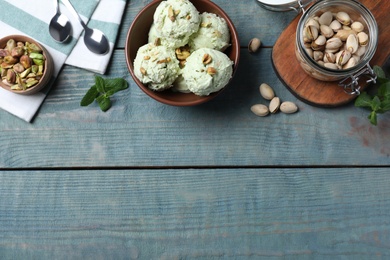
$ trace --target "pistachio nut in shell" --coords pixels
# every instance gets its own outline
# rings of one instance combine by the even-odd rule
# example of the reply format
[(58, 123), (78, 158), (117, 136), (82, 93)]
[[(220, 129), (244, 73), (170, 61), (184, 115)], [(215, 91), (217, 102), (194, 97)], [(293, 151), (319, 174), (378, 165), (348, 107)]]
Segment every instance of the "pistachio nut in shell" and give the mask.
[(314, 50), (324, 50), (325, 48), (326, 41), (326, 37), (322, 35), (320, 35), (316, 40), (311, 43), (311, 48)]
[(351, 19), (348, 13), (341, 11), (336, 14), (336, 18), (341, 24), (345, 25), (349, 25), (351, 23)]
[(327, 49), (336, 49), (340, 48), (343, 44), (342, 40), (340, 38), (336, 38), (334, 37), (332, 38), (327, 40), (325, 47)]
[(324, 55), (324, 62), (327, 63), (334, 63), (336, 61), (336, 57), (334, 53), (328, 52), (327, 51)]
[(257, 52), (261, 45), (261, 43), (260, 39), (256, 38), (254, 38), (249, 42), (248, 46), (248, 50), (250, 53), (254, 53)]
[(267, 106), (262, 104), (256, 104), (251, 107), (251, 110), (255, 115), (263, 117), (263, 116), (267, 116), (269, 114), (269, 110)]
[(331, 38), (334, 34), (334, 32), (329, 26), (325, 25), (321, 25), (320, 28), (321, 34), (325, 36), (327, 38)]
[(358, 63), (358, 61), (353, 57), (351, 57), (348, 61), (342, 68), (344, 69), (348, 69), (353, 67), (357, 65)]
[(322, 60), (324, 57), (324, 53), (321, 51), (314, 51), (313, 54), (313, 59), (316, 61)]
[(312, 48), (305, 48), (306, 53), (312, 58), (313, 58), (313, 52)]
[(367, 34), (364, 32), (359, 32), (361, 33), (357, 33), (359, 34), (357, 35), (360, 46), (367, 46), (368, 42), (368, 38), (369, 38)]
[(280, 106), (280, 98), (278, 97), (274, 97), (271, 101), (269, 105), (269, 110), (272, 114), (277, 112)]
[(336, 63), (341, 66), (345, 65), (348, 61), (350, 59), (351, 55), (350, 51), (346, 50), (342, 50), (344, 51), (340, 51), (336, 56)]
[(272, 100), (275, 96), (274, 90), (268, 84), (264, 83), (262, 83), (259, 88), (260, 93), (263, 98), (267, 100)]
[(346, 40), (350, 34), (355, 34), (357, 33), (353, 30), (349, 30), (341, 29), (342, 30), (338, 30), (334, 37), (336, 38), (340, 38), (342, 42), (343, 41), (347, 41)]
[(315, 26), (319, 31), (320, 25), (317, 20), (316, 20), (312, 18), (308, 20), (306, 24), (306, 26), (313, 25), (311, 26)]
[(304, 32), (307, 39), (312, 41), (317, 39), (318, 35), (319, 35), (319, 31), (315, 26), (311, 25), (304, 27)]
[(287, 114), (291, 114), (297, 112), (298, 110), (298, 106), (294, 103), (290, 101), (287, 101), (283, 102), (280, 106), (280, 111)]
[(351, 25), (351, 29), (358, 33), (363, 31), (364, 30), (364, 26), (361, 22), (355, 21), (357, 22), (353, 22)]
[(359, 42), (358, 37), (354, 34), (350, 34), (347, 39), (346, 44), (346, 49), (350, 51), (353, 55), (358, 49), (359, 47)]
[(340, 68), (334, 63), (324, 63), (324, 65), (322, 65), (326, 68), (333, 69), (333, 70), (337, 70)]
[(325, 25), (329, 26), (333, 19), (333, 15), (330, 11), (326, 11), (328, 12), (324, 12), (319, 18), (318, 21), (320, 25)]
[(366, 52), (366, 46), (360, 46), (355, 54), (355, 55), (359, 56), (363, 56)]
[(333, 20), (329, 26), (333, 31), (337, 33), (337, 31), (341, 29), (342, 27), (341, 23), (337, 20)]

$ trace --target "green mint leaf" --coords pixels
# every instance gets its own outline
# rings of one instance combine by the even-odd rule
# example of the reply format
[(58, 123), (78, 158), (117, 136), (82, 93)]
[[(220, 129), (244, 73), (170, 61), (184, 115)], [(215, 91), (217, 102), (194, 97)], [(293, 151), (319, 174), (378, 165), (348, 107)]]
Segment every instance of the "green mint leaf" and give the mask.
[(358, 107), (364, 107), (371, 108), (372, 104), (372, 97), (368, 94), (366, 92), (362, 92), (357, 98), (355, 101), (355, 106)]
[(105, 85), (105, 80), (101, 77), (97, 75), (95, 75), (95, 84), (98, 91), (102, 94), (106, 92)]
[(390, 81), (382, 84), (381, 84), (378, 90), (378, 96), (382, 98), (390, 98)]
[(382, 78), (386, 78), (386, 76), (384, 71), (380, 66), (376, 65), (373, 68), (374, 71), (377, 76), (377, 77)]
[(375, 96), (372, 100), (371, 107), (372, 111), (376, 111), (379, 110), (380, 106), (381, 106), (381, 102), (378, 96)]
[(388, 82), (390, 82), (390, 81), (387, 77), (386, 79), (386, 75), (383, 69), (379, 66), (374, 66), (373, 69), (375, 73), (377, 76), (377, 81), (381, 84)]
[(91, 104), (95, 99), (98, 95), (99, 93), (96, 87), (96, 85), (93, 85), (87, 92), (83, 98), (82, 99), (80, 103), (81, 106), (87, 106)]
[(106, 80), (106, 83), (107, 95), (110, 96), (117, 92), (124, 90), (128, 88), (128, 82), (122, 78), (118, 78), (116, 79), (110, 79)]
[(81, 106), (86, 106), (90, 104), (95, 100), (98, 104), (101, 110), (105, 112), (111, 108), (112, 104), (110, 98), (110, 96), (117, 92), (128, 88), (129, 87), (128, 83), (125, 79), (121, 78), (107, 79), (102, 78), (101, 76), (95, 75), (95, 84), (87, 92), (80, 103)]
[(384, 113), (388, 111), (390, 111), (390, 99), (385, 99), (387, 100), (383, 100), (381, 103), (380, 109), (376, 112), (379, 113)]
[(97, 103), (98, 102), (100, 109), (104, 112), (106, 112), (111, 106), (111, 102), (110, 98), (105, 96), (106, 95), (102, 95), (96, 98)]
[(369, 116), (368, 118), (369, 118), (371, 124), (373, 125), (377, 125), (377, 113), (374, 111), (372, 111)]

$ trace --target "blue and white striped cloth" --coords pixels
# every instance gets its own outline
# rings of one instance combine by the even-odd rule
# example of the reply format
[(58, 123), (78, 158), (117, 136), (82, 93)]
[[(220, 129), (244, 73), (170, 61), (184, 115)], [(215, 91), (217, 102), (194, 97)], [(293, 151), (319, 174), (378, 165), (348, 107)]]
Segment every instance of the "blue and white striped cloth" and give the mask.
[(83, 29), (80, 23), (65, 7), (61, 2), (60, 9), (69, 19), (72, 25), (72, 38), (65, 43), (59, 43), (53, 40), (50, 35), (48, 29), (48, 25), (56, 11), (54, 5), (53, 0), (0, 0), (0, 38), (15, 34), (26, 35), (38, 41), (48, 50), (54, 61), (54, 69), (53, 78), (48, 85), (40, 92), (36, 94), (27, 96), (15, 94), (0, 88), (0, 108), (1, 108), (28, 122), (30, 122), (40, 107), (63, 65), (67, 64), (101, 74), (104, 74), (111, 57), (127, 0), (70, 0), (84, 21), (92, 28), (96, 28), (105, 33), (109, 40), (110, 44), (110, 51), (105, 55), (98, 55), (91, 52), (85, 47), (82, 37)]

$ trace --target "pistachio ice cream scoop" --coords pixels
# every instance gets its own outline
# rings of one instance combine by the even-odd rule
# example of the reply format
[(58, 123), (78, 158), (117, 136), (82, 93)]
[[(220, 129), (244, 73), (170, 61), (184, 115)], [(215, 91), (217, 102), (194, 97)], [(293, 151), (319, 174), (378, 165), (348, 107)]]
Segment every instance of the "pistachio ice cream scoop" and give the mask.
[(206, 96), (221, 89), (226, 86), (232, 76), (233, 70), (233, 63), (227, 55), (220, 51), (209, 48), (201, 48), (191, 53), (187, 60), (185, 67), (182, 70), (182, 75), (189, 90), (195, 94), (201, 96)]
[(153, 17), (153, 22), (155, 29), (156, 37), (160, 38), (166, 43), (168, 47), (175, 48), (186, 45), (188, 42), (191, 35), (198, 31), (200, 23), (200, 16), (198, 11), (194, 5), (190, 1), (186, 0), (168, 0), (166, 1), (162, 1), (157, 7)]
[(136, 57), (134, 61), (134, 72), (136, 76), (142, 83), (147, 84), (149, 88), (155, 91), (161, 91), (172, 87), (172, 84), (178, 76), (180, 70), (179, 66), (179, 62), (176, 58), (174, 50), (165, 46), (161, 45), (157, 46), (151, 43), (149, 43), (139, 48)]
[(192, 51), (202, 48), (210, 48), (215, 49), (220, 51), (224, 51), (230, 44), (230, 32), (226, 21), (222, 18), (213, 13), (204, 12), (200, 15), (201, 19), (199, 30), (191, 36), (188, 44), (191, 48)]

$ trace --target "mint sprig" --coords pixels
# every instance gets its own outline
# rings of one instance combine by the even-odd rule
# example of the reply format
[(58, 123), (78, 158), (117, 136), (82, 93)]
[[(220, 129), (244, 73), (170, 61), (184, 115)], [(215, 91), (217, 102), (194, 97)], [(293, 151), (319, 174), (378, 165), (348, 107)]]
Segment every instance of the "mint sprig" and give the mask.
[(101, 110), (104, 112), (111, 108), (112, 103), (110, 97), (116, 93), (120, 91), (124, 90), (128, 88), (128, 82), (122, 78), (105, 79), (95, 74), (95, 84), (90, 88), (82, 99), (80, 103), (81, 106), (87, 106), (91, 104), (96, 100)]
[(355, 107), (362, 107), (371, 110), (370, 114), (369, 114), (368, 118), (371, 124), (377, 125), (378, 114), (382, 114), (390, 110), (390, 79), (386, 77), (384, 70), (379, 66), (374, 66), (373, 69), (377, 76), (378, 88), (376, 95), (371, 95), (366, 92), (362, 92), (355, 101)]

